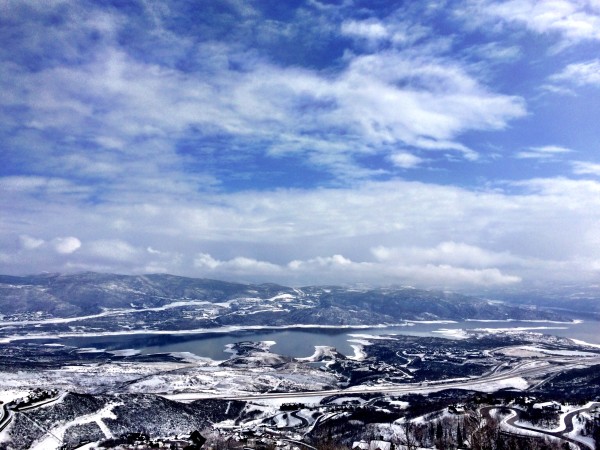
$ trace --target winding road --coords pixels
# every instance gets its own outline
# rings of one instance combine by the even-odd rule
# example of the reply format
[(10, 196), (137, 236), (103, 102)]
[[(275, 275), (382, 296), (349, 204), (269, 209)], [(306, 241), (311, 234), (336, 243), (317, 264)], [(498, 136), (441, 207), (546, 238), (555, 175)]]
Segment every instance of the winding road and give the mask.
[[(11, 406), (9, 409), (9, 404), (6, 403), (2, 404), (2, 416), (0, 416), (0, 433), (11, 423), (13, 419), (14, 413), (26, 411), (41, 407), (55, 402), (61, 399), (65, 394), (63, 394), (40, 401), (24, 407), (17, 407)], [(36, 425), (43, 429), (40, 425), (36, 423)]]
[[(592, 446), (568, 436), (574, 429), (573, 418), (579, 414), (584, 412), (588, 412), (600, 405), (600, 403), (593, 403), (592, 405), (569, 412), (564, 418), (565, 428), (561, 430), (548, 430), (520, 425), (517, 423), (522, 419), (523, 411), (515, 408), (505, 407), (511, 411), (511, 415), (502, 420), (502, 422), (513, 428), (535, 433), (549, 436), (553, 438), (557, 438), (570, 443), (576, 446), (581, 450), (595, 450)], [(482, 416), (487, 419), (491, 417), (491, 411), (500, 407), (496, 406), (488, 406), (480, 409)], [(512, 434), (518, 434), (518, 433), (507, 431)]]
[(6, 404), (2, 404), (2, 415), (0, 418), (0, 431), (1, 433), (12, 420), (12, 416), (9, 411)]

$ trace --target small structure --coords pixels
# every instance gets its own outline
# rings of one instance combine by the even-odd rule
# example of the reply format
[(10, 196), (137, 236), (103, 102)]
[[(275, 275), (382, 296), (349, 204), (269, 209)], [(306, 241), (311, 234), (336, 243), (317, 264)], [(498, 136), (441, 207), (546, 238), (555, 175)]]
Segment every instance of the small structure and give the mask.
[(450, 405), (448, 408), (449, 412), (458, 415), (463, 414), (466, 412), (466, 408), (464, 404), (457, 403), (457, 404)]
[(364, 440), (360, 440), (362, 441), (357, 441), (352, 444), (352, 450), (369, 450), (369, 443), (368, 443)]
[(560, 411), (562, 406), (558, 403), (554, 401), (548, 401), (550, 402), (537, 403), (533, 404), (532, 407), (534, 409), (540, 409), (544, 411)]
[(371, 441), (370, 441), (368, 450), (392, 450), (392, 444), (389, 442), (381, 440), (373, 440)]

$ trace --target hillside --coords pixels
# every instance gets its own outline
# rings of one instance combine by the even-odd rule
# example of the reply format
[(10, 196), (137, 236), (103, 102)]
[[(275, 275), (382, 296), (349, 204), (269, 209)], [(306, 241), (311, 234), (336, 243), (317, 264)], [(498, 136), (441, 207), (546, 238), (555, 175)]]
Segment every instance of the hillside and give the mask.
[(137, 276), (91, 273), (69, 275), (47, 274), (23, 277), (0, 276), (0, 313), (3, 317), (3, 326), (14, 325), (10, 330), (25, 333), (29, 327), (35, 327), (35, 332), (52, 331), (64, 332), (89, 328), (108, 331), (136, 328), (156, 330), (178, 330), (232, 326), (341, 325), (368, 325), (398, 323), (409, 320), (456, 320), (475, 319), (566, 320), (568, 316), (528, 306), (501, 303), (448, 292), (422, 290), (404, 287), (355, 289), (337, 286), (313, 286), (294, 288), (270, 284), (250, 285), (213, 280), (188, 278), (161, 274)]

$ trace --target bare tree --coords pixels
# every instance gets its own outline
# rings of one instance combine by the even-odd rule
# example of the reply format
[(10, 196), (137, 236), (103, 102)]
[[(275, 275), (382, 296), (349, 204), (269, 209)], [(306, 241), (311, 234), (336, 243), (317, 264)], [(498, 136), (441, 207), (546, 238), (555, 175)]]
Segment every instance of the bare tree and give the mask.
[(405, 450), (413, 450), (417, 449), (420, 445), (420, 439), (418, 438), (420, 427), (418, 427), (413, 423), (407, 420), (402, 425), (401, 429), (402, 433), (397, 439), (396, 443), (400, 449)]

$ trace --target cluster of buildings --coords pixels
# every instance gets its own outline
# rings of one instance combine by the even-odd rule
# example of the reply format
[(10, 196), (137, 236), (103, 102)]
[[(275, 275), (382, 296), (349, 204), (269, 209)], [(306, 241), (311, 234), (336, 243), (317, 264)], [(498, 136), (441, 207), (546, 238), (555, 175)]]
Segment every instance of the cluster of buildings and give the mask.
[(357, 441), (352, 444), (352, 450), (395, 450), (394, 445), (390, 442), (383, 440), (370, 440), (372, 441), (360, 440), (362, 441)]

